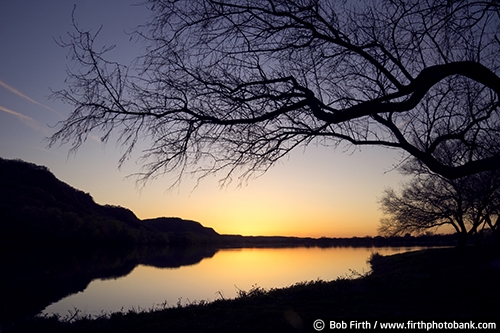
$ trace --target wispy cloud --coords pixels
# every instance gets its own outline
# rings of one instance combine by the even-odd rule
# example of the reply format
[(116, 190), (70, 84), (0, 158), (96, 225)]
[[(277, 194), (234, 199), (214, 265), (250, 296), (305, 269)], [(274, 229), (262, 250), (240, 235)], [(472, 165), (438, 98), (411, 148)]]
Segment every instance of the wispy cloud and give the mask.
[(34, 148), (41, 151), (52, 154), (53, 155), (57, 155), (55, 156), (59, 155), (59, 154), (53, 151), (51, 151), (47, 149), (35, 146), (31, 146)]
[(42, 131), (42, 127), (39, 122), (34, 119), (30, 117), (17, 112), (9, 109), (0, 105), (0, 111), (3, 111), (12, 115), (16, 116), (17, 118), (28, 126), (38, 131)]
[(1, 86), (6, 89), (20, 97), (36, 105), (38, 105), (47, 109), (55, 113), (60, 116), (62, 116), (63, 115), (50, 107), (39, 102), (35, 100), (24, 94), (18, 90), (0, 80), (0, 86)]
[(90, 135), (90, 138), (98, 143), (102, 143), (102, 142), (101, 138), (95, 135)]

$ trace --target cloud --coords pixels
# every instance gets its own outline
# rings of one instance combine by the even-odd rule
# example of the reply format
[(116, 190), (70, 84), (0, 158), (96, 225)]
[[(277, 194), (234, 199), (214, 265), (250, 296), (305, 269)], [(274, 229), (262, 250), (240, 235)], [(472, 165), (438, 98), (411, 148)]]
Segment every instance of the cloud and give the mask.
[(41, 103), (36, 101), (22, 93), (18, 90), (12, 87), (0, 80), (0, 86), (1, 86), (6, 89), (20, 97), (32, 103), (43, 107), (55, 113), (60, 116), (62, 116), (62, 114), (61, 114), (55, 110)]
[(53, 155), (57, 155), (55, 156), (59, 155), (59, 154), (53, 151), (51, 151), (47, 149), (35, 146), (31, 146), (34, 148), (41, 151), (52, 154)]
[(101, 138), (95, 135), (91, 135), (90, 138), (99, 143), (103, 143), (102, 142)]
[(13, 115), (17, 117), (20, 121), (24, 123), (28, 126), (38, 131), (42, 131), (42, 127), (39, 122), (34, 119), (30, 117), (17, 112), (4, 107), (0, 105), (0, 110)]

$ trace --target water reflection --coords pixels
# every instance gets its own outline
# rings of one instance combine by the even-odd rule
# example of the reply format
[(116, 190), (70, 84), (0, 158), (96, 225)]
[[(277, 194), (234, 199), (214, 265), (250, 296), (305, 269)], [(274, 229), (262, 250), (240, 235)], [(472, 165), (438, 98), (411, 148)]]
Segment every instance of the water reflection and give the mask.
[(102, 248), (71, 249), (67, 248), (55, 248), (48, 250), (27, 247), (18, 249), (8, 248), (0, 251), (0, 324), (15, 321), (41, 312), (67, 315), (69, 310), (79, 309), (88, 314), (95, 314), (140, 308), (147, 309), (161, 304), (166, 301), (169, 306), (175, 306), (179, 301), (184, 304), (197, 300), (213, 300), (221, 297), (230, 298), (237, 296), (238, 289), (247, 291), (255, 285), (266, 289), (285, 287), (301, 281), (308, 281), (317, 279), (330, 280), (350, 274), (350, 270), (364, 274), (368, 269), (366, 261), (372, 251), (387, 254), (406, 251), (418, 248), (375, 248), (347, 247), (325, 248), (311, 247), (281, 248), (254, 248), (220, 249), (213, 247), (157, 248), (139, 247), (130, 249)]
[[(91, 282), (84, 291), (65, 298), (45, 308), (44, 313), (55, 313), (67, 315), (69, 310), (76, 308), (88, 314), (134, 309), (149, 309), (165, 302), (169, 306), (174, 306), (179, 302), (184, 304), (197, 300), (213, 300), (221, 297), (234, 298), (239, 290), (248, 290), (256, 285), (267, 289), (285, 287), (301, 281), (308, 281), (317, 279), (330, 280), (356, 272), (365, 273), (369, 269), (366, 261), (372, 251), (384, 254), (396, 253), (418, 248), (363, 248), (341, 247), (331, 248), (303, 247), (301, 248), (252, 248), (230, 249), (189, 248), (164, 251), (139, 260), (130, 273), (125, 276), (112, 280), (100, 278)], [(178, 255), (185, 259), (175, 259)], [(170, 268), (183, 266), (179, 269), (170, 269)]]
[(139, 265), (144, 265), (172, 269), (195, 264), (206, 258), (210, 258), (216, 253), (218, 249), (203, 247), (177, 248), (176, 249), (139, 247), (130, 249), (104, 248), (95, 248), (89, 247), (84, 249), (60, 248), (44, 249), (23, 247), (18, 249), (8, 248), (0, 250), (0, 261), (3, 265), (0, 269), (0, 324), (15, 321), (38, 313), (52, 303), (60, 300), (72, 294), (80, 295), (82, 291), (86, 290), (91, 282), (96, 279), (101, 281), (110, 280), (118, 281), (120, 277), (128, 275)]

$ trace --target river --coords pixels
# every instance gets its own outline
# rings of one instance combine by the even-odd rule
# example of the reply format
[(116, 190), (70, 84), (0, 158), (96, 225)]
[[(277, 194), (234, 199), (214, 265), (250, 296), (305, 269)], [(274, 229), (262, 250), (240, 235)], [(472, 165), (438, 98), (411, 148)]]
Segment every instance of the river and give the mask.
[(94, 279), (82, 290), (67, 296), (47, 306), (41, 313), (65, 316), (72, 315), (77, 308), (80, 314), (88, 314), (94, 316), (110, 312), (134, 310), (145, 310), (167, 306), (183, 305), (202, 300), (211, 301), (222, 298), (235, 298), (240, 290), (247, 291), (254, 287), (258, 287), (266, 289), (287, 287), (299, 282), (321, 279), (327, 281), (339, 278), (355, 278), (370, 271), (367, 261), (371, 254), (375, 252), (386, 255), (421, 249), (421, 247), (376, 248), (352, 247), (332, 247), (328, 248), (308, 247), (295, 247), (293, 248), (247, 248), (207, 250), (200, 255), (186, 254), (165, 253), (154, 260), (147, 260), (134, 265), (124, 275), (114, 274)]

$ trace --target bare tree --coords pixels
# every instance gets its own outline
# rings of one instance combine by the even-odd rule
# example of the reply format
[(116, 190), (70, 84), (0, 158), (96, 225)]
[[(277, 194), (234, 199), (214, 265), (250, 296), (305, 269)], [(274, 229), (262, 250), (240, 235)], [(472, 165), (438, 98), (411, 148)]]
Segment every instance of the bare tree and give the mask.
[[(400, 0), (371, 1), (271, 0), (178, 0), (148, 0), (145, 5), (152, 10), (152, 19), (136, 30), (135, 35), (149, 46), (129, 67), (105, 59), (106, 48), (95, 47), (97, 35), (78, 27), (62, 45), (69, 48), (72, 57), (81, 67), (69, 73), (67, 89), (55, 92), (55, 96), (72, 105), (74, 110), (50, 139), (51, 143), (70, 143), (75, 150), (86, 140), (91, 131), (100, 131), (104, 141), (115, 131), (120, 133), (119, 141), (127, 148), (120, 162), (127, 158), (139, 140), (150, 140), (151, 147), (144, 151), (144, 179), (166, 172), (176, 171), (180, 174), (189, 168), (202, 176), (224, 169), (229, 180), (237, 171), (244, 177), (267, 169), (297, 146), (307, 145), (313, 141), (334, 147), (342, 143), (398, 148), (421, 161), (434, 172), (451, 179), (500, 168), (500, 155), (492, 152), (500, 140), (499, 96), (500, 4), (496, 1)], [(439, 151), (451, 144), (458, 147), (456, 157), (450, 162), (441, 160)]]
[(459, 237), (458, 246), (464, 246), (469, 238), (481, 228), (490, 228), (494, 236), (498, 239), (498, 221), (500, 214), (500, 171), (489, 171), (451, 180), (430, 172), (422, 172), (421, 168), (419, 173), (409, 182), (403, 185), (400, 194), (389, 188), (385, 191), (380, 203), (385, 216), (381, 219), (380, 234), (389, 236), (409, 234), (421, 234), (429, 231), (433, 232), (447, 225), (453, 227)]

